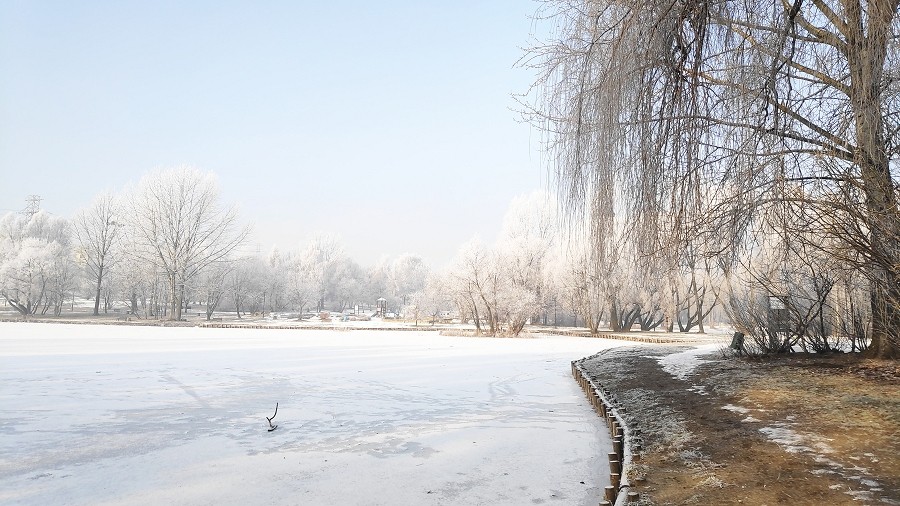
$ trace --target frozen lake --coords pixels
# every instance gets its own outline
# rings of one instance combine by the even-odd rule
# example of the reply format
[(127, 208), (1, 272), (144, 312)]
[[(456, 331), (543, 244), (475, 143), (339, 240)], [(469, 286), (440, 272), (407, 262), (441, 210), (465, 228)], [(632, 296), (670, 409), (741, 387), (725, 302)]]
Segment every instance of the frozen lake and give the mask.
[[(562, 337), (507, 339), (444, 337), (430, 332), (254, 330), (0, 323), (0, 504), (133, 504), (514, 505), (535, 504), (596, 505), (608, 481), (606, 428), (591, 409), (570, 373), (569, 362), (621, 343), (606, 340)], [(279, 406), (274, 433), (265, 429), (277, 401)]]

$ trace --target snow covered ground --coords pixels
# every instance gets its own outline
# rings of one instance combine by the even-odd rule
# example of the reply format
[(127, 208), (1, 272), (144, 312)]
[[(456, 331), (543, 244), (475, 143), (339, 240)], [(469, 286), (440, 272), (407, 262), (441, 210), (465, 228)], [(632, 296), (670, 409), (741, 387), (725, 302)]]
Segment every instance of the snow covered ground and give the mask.
[[(570, 376), (569, 362), (620, 343), (598, 339), (559, 337), (504, 339), (444, 337), (428, 332), (257, 330), (0, 323), (0, 504), (231, 504), (430, 505), (597, 504), (608, 479), (606, 432)], [(280, 404), (274, 433), (265, 430), (276, 403)]]
[(721, 341), (711, 344), (697, 345), (678, 353), (669, 354), (658, 358), (658, 361), (664, 370), (679, 380), (685, 380), (698, 367), (703, 363), (715, 357), (708, 357), (708, 355), (720, 352), (724, 345)]

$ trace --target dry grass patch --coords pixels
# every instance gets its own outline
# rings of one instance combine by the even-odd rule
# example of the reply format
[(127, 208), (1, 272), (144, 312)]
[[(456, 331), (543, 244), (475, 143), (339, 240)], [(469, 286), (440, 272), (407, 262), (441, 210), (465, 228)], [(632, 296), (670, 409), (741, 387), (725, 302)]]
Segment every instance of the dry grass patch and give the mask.
[(662, 370), (658, 359), (687, 348), (662, 346), (651, 348), (619, 348), (585, 362), (586, 371), (616, 394), (631, 416), (633, 424), (642, 431), (645, 440), (640, 472), (647, 477), (636, 486), (648, 502), (659, 504), (781, 504), (804, 505), (835, 504), (900, 504), (900, 368), (895, 363), (863, 360), (851, 355), (795, 355), (766, 359), (724, 358), (714, 353), (681, 380)]

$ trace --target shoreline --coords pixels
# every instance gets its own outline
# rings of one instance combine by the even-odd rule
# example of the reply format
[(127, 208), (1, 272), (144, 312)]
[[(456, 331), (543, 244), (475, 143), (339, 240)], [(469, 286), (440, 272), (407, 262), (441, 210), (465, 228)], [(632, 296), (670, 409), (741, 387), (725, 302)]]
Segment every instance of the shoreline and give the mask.
[(609, 390), (618, 406), (626, 409), (628, 430), (639, 431), (642, 445), (637, 462), (627, 471), (630, 488), (641, 495), (641, 504), (778, 504), (815, 505), (853, 502), (900, 505), (900, 442), (896, 437), (900, 422), (900, 367), (891, 362), (869, 360), (846, 354), (810, 356), (803, 354), (761, 359), (727, 358), (712, 346), (629, 346), (610, 349), (579, 361), (589, 379)]

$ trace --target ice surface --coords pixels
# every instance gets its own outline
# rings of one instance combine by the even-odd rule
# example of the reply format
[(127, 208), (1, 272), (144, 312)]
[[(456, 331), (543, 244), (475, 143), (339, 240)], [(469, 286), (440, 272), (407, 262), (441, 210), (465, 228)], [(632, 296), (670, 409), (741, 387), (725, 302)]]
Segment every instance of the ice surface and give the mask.
[[(614, 341), (565, 337), (506, 339), (445, 337), (426, 332), (253, 330), (0, 323), (0, 504), (312, 504), (349, 505), (458, 504), (597, 504), (606, 483), (608, 442), (605, 431), (570, 375), (569, 362), (614, 345)], [(276, 402), (280, 403), (274, 433), (266, 430)]]

